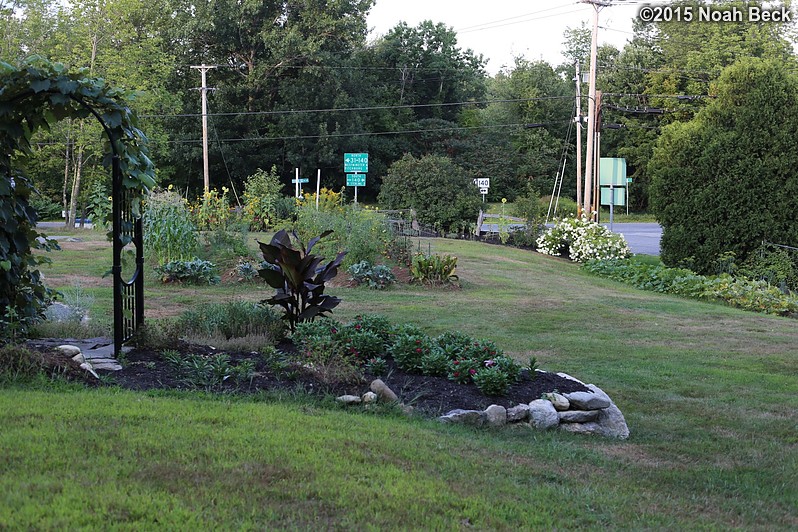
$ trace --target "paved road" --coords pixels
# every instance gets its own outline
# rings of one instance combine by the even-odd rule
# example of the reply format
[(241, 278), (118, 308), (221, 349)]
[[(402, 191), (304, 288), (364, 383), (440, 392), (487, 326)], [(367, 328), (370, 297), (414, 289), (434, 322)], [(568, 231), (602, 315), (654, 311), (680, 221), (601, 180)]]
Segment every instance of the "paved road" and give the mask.
[[(615, 223), (613, 226), (613, 231), (623, 235), (627, 241), (632, 252), (636, 254), (659, 255), (660, 251), (660, 241), (662, 233), (662, 227), (657, 223)], [(610, 224), (602, 224), (608, 227)]]
[[(613, 231), (623, 235), (627, 241), (632, 252), (636, 254), (654, 255), (658, 256), (660, 252), (660, 241), (662, 233), (662, 229), (658, 223), (615, 223), (613, 226)], [(489, 230), (494, 232), (498, 232), (498, 224), (483, 224), (483, 230)], [(609, 223), (604, 223), (605, 227), (609, 227)], [(554, 224), (547, 224), (550, 227)]]

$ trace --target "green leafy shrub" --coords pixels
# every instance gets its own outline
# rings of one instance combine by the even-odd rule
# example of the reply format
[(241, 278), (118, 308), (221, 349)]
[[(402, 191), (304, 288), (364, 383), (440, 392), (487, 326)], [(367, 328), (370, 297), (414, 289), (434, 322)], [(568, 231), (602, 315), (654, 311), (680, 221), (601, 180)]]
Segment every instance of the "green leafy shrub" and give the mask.
[(407, 153), (403, 158), (392, 165), (383, 180), (378, 199), (380, 204), (388, 209), (415, 209), (419, 222), (446, 233), (457, 233), (476, 221), (481, 204), (477, 189), (465, 170), (459, 167), (449, 158), (436, 155), (427, 155), (418, 159)]
[(798, 182), (795, 178), (798, 154), (794, 148), (798, 129), (798, 80), (780, 60), (744, 57), (723, 70), (712, 89), (715, 95), (689, 122), (672, 124), (662, 130), (647, 168), (651, 181), (650, 189), (651, 205), (662, 227), (661, 258), (667, 266), (678, 266), (685, 258), (693, 257), (692, 270), (707, 275), (714, 273), (713, 262), (721, 253), (734, 252), (740, 263), (745, 263), (763, 240), (794, 245), (798, 236)]
[(632, 285), (640, 289), (673, 294), (693, 298), (723, 301), (731, 305), (748, 310), (783, 315), (798, 312), (798, 298), (782, 292), (777, 288), (763, 281), (738, 278), (725, 274), (707, 277), (682, 268), (669, 268), (663, 265), (649, 265), (626, 260), (590, 261), (583, 266), (588, 272)]
[(112, 213), (112, 198), (106, 189), (103, 183), (99, 181), (95, 181), (89, 193), (88, 208), (92, 222), (92, 226), (94, 230), (107, 230), (112, 221), (111, 217)]
[(585, 262), (589, 260), (599, 260), (627, 258), (631, 253), (623, 236), (613, 233), (603, 226), (590, 220), (584, 215), (580, 218), (566, 218), (559, 221), (550, 229), (540, 236), (537, 242), (538, 251), (545, 254), (560, 256), (566, 256), (576, 262)]
[(749, 278), (761, 280), (778, 287), (783, 291), (798, 291), (798, 253), (793, 252), (793, 257), (788, 250), (768, 244), (762, 244), (739, 268), (739, 273)]
[(327, 317), (322, 317), (311, 322), (311, 321), (298, 323), (292, 334), (292, 339), (297, 346), (305, 345), (310, 340), (316, 338), (333, 338), (344, 325), (333, 318)]
[(207, 243), (207, 249), (206, 258), (218, 261), (227, 261), (249, 256), (251, 252), (247, 244), (248, 234), (248, 225), (240, 223), (235, 224), (230, 223), (224, 227), (218, 226), (211, 231), (206, 232), (204, 236)]
[(384, 342), (388, 342), (389, 338), (390, 338), (393, 327), (388, 318), (382, 315), (371, 314), (356, 315), (351, 324), (353, 326), (360, 325), (363, 330), (374, 333)]
[(335, 259), (321, 267), (322, 258), (311, 253), (315, 244), (331, 232), (327, 230), (318, 237), (312, 238), (305, 248), (297, 235), (293, 233), (293, 240), (284, 229), (276, 233), (269, 244), (259, 243), (264, 259), (271, 266), (258, 271), (268, 284), (277, 290), (276, 294), (265, 303), (282, 306), (284, 310), (284, 318), (288, 323), (291, 331), (295, 330), (297, 323), (305, 321), (312, 321), (318, 316), (329, 314), (340, 302), (340, 298), (324, 294), (325, 284), (336, 276), (339, 267), (347, 252), (339, 252)]
[(526, 186), (524, 193), (515, 199), (513, 205), (513, 212), (514, 216), (522, 218), (532, 225), (536, 225), (541, 222), (544, 216), (544, 212), (538, 192), (530, 182)]
[(170, 190), (150, 194), (146, 200), (142, 223), (143, 224), (145, 255), (152, 260), (159, 266), (175, 261), (184, 261), (192, 258), (197, 251), (198, 243), (197, 233), (185, 200)]
[(52, 301), (54, 293), (45, 287), (38, 266), (49, 263), (50, 259), (39, 254), (35, 255), (32, 249), (41, 249), (45, 250), (58, 249), (58, 245), (54, 241), (39, 239), (45, 236), (36, 231), (37, 214), (29, 203), (29, 199), (33, 191), (31, 184), (24, 176), (11, 174), (7, 166), (3, 166), (4, 173), (0, 179), (0, 340), (15, 340), (27, 336), (30, 327), (40, 321), (46, 308)]
[(284, 196), (276, 199), (274, 202), (274, 213), (277, 220), (291, 220), (296, 216), (297, 204), (296, 198), (289, 196)]
[(509, 376), (497, 366), (492, 367), (483, 367), (475, 371), (472, 377), (474, 383), (481, 392), (488, 396), (501, 396), (506, 394), (510, 384)]
[(436, 285), (451, 284), (456, 284), (460, 278), (456, 275), (457, 257), (450, 255), (441, 255), (420, 253), (414, 256), (410, 269), (410, 274), (413, 280), (419, 283)]
[(378, 335), (373, 332), (364, 330), (361, 325), (356, 323), (347, 325), (339, 329), (337, 333), (334, 337), (344, 348), (346, 352), (356, 355), (361, 361), (367, 358), (378, 356), (383, 354), (385, 350), (385, 343)]
[(423, 375), (445, 377), (448, 373), (450, 359), (447, 353), (438, 347), (433, 347), (430, 351), (422, 356), (419, 366), (420, 370)]
[(34, 209), (38, 216), (38, 219), (43, 221), (50, 220), (60, 220), (63, 207), (60, 203), (54, 201), (49, 197), (43, 194), (34, 191), (29, 200), (30, 206)]
[(359, 285), (366, 284), (373, 289), (382, 290), (387, 288), (396, 282), (396, 278), (392, 271), (388, 266), (382, 265), (373, 265), (369, 262), (365, 260), (349, 267), (347, 271), (350, 275), (350, 279)]
[(281, 196), (280, 192), (282, 187), (276, 166), (272, 166), (271, 170), (267, 172), (259, 168), (256, 172), (247, 178), (244, 185), (244, 192), (242, 197), (244, 204), (242, 216), (252, 231), (261, 231), (268, 229), (278, 217), (277, 203)]
[(302, 366), (309, 371), (325, 385), (334, 386), (339, 384), (360, 382), (362, 375), (360, 366), (363, 361), (349, 353), (333, 338), (311, 337), (304, 342), (300, 353)]
[(449, 362), (447, 377), (451, 380), (461, 384), (468, 384), (472, 382), (473, 375), (475, 375), (478, 370), (482, 368), (482, 363), (478, 360), (466, 358), (458, 358)]
[(165, 283), (171, 283), (173, 282), (204, 285), (209, 284), (211, 285), (220, 283), (220, 278), (213, 263), (195, 257), (193, 260), (173, 260), (161, 266), (156, 267), (155, 270), (161, 277), (161, 281)]
[(384, 215), (375, 210), (367, 209), (357, 205), (316, 210), (314, 203), (309, 199), (298, 206), (295, 228), (301, 240), (306, 240), (313, 236), (329, 230), (333, 231), (332, 236), (319, 243), (317, 249), (318, 254), (329, 258), (342, 250), (348, 250), (343, 266), (347, 267), (365, 260), (373, 264), (387, 253), (389, 240), (395, 237), (389, 229)]
[(380, 357), (374, 357), (367, 360), (364, 366), (364, 370), (371, 375), (378, 376), (385, 376), (388, 372), (388, 363), (384, 358)]
[(219, 391), (228, 380), (240, 385), (253, 379), (255, 371), (254, 360), (244, 360), (235, 365), (231, 363), (230, 356), (224, 353), (215, 354), (210, 356), (192, 353), (184, 354), (174, 350), (167, 350), (161, 353), (162, 358), (174, 369), (185, 386), (212, 391)]
[(430, 337), (425, 334), (414, 335), (406, 334), (400, 334), (393, 338), (388, 350), (398, 366), (405, 371), (419, 373), (422, 371), (422, 359), (436, 349), (436, 346)]

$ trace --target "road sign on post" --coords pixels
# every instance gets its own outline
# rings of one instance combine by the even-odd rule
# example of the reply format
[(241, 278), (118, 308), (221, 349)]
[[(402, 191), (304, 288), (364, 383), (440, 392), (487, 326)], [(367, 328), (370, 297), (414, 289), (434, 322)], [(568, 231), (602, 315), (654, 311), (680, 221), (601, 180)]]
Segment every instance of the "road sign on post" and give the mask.
[(366, 186), (366, 174), (346, 174), (346, 186), (350, 186), (357, 187)]
[(368, 153), (344, 153), (344, 173), (368, 173)]

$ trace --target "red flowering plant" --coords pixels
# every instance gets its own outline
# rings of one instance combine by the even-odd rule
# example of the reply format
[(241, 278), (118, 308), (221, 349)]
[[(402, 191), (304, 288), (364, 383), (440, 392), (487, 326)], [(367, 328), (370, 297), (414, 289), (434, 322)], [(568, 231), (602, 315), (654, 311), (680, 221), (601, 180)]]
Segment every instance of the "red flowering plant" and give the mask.
[(394, 336), (389, 347), (389, 352), (394, 359), (397, 365), (402, 369), (409, 372), (422, 373), (422, 359), (427, 355), (433, 352), (436, 346), (431, 338), (424, 334), (411, 334), (401, 333)]
[(468, 384), (472, 382), (473, 377), (482, 366), (482, 362), (478, 360), (467, 358), (459, 358), (449, 362), (449, 370), (447, 375), (449, 379), (462, 384)]

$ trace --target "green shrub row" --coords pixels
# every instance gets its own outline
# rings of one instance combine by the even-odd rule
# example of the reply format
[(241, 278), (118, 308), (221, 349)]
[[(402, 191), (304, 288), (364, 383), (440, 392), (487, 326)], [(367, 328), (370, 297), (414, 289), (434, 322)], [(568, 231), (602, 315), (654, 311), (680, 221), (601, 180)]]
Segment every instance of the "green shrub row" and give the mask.
[(785, 293), (764, 281), (739, 278), (724, 273), (716, 276), (704, 276), (682, 268), (670, 268), (663, 265), (652, 265), (626, 260), (597, 260), (587, 262), (583, 267), (593, 274), (629, 284), (640, 289), (672, 294), (699, 299), (720, 301), (745, 310), (781, 315), (788, 315), (798, 313), (798, 297)]
[(353, 376), (364, 370), (378, 375), (388, 369), (383, 355), (389, 355), (398, 367), (408, 372), (429, 376), (445, 377), (461, 384), (475, 384), (485, 395), (494, 396), (504, 395), (510, 386), (520, 379), (522, 368), (519, 364), (502, 352), (492, 341), (475, 339), (459, 332), (448, 332), (434, 338), (429, 336), (416, 326), (405, 324), (393, 326), (384, 317), (372, 315), (362, 315), (346, 325), (329, 318), (297, 324), (293, 339), (306, 363), (324, 369), (325, 373), (331, 373), (332, 360), (348, 367), (348, 371), (338, 368), (336, 375)]

